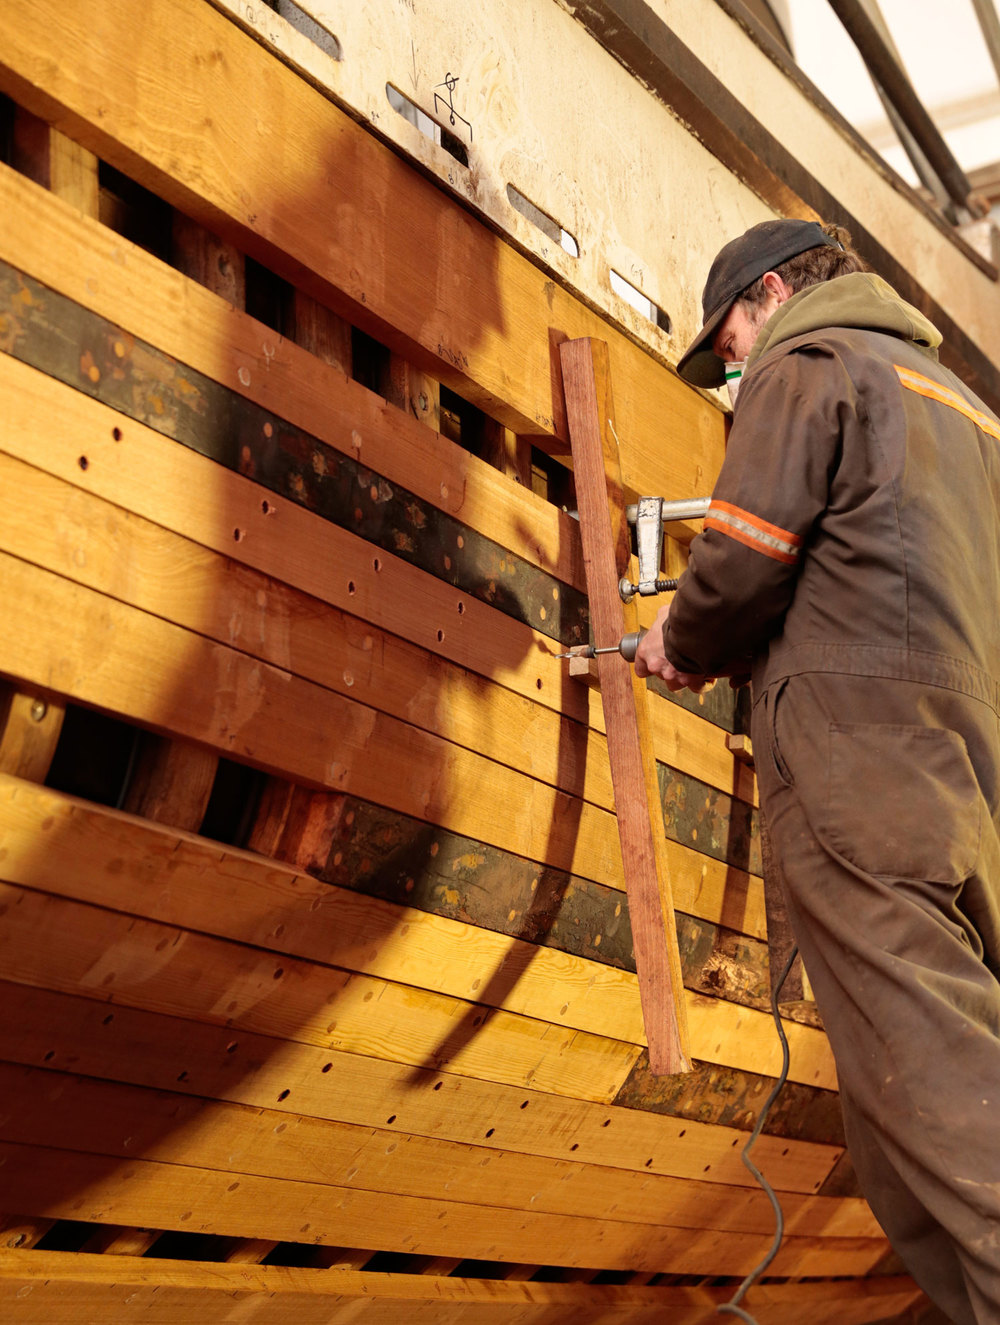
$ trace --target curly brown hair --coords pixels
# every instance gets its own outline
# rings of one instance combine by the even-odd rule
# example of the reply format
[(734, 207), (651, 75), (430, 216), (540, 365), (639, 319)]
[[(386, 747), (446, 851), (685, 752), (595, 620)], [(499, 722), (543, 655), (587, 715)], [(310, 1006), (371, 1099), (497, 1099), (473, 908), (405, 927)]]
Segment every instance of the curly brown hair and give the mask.
[[(831, 223), (821, 226), (824, 232), (840, 246), (824, 245), (807, 250), (772, 269), (796, 293), (804, 288), (847, 274), (872, 270), (862, 257), (853, 250), (849, 231)], [(762, 276), (738, 295), (738, 301), (749, 309), (757, 306), (765, 300), (767, 294)]]

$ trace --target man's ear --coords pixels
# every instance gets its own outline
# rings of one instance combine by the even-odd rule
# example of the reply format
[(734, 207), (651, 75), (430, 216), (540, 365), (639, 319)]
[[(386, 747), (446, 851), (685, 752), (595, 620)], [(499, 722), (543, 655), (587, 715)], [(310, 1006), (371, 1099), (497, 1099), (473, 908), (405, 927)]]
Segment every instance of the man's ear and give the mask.
[(761, 279), (767, 292), (775, 297), (779, 306), (792, 297), (794, 290), (774, 271), (769, 271), (764, 273)]

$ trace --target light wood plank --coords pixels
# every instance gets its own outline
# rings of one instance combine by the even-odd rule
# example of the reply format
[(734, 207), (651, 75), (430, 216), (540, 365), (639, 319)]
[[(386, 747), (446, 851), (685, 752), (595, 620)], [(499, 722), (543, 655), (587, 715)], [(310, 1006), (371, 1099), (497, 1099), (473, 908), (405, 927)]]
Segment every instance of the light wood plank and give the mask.
[[(553, 1160), (411, 1136), (402, 1140), (394, 1127), (365, 1128), (304, 1117), (293, 1119), (274, 1109), (261, 1110), (0, 1063), (0, 1088), (7, 1103), (0, 1124), (0, 1138), (9, 1143), (44, 1146), (57, 1138), (59, 1147), (125, 1161), (138, 1156), (159, 1162), (251, 1175), (490, 1207), (630, 1222), (642, 1225), (768, 1234), (774, 1227), (773, 1208), (762, 1191), (701, 1180), (694, 1181), (575, 1162)], [(784, 1193), (782, 1203), (788, 1232), (799, 1236), (882, 1238), (882, 1232), (864, 1201)]]
[[(331, 962), (362, 972), (337, 981), (364, 1003), (383, 979), (450, 994), (466, 1006), (431, 1055), (461, 1053), (479, 1023), (496, 1027), (492, 1000), (504, 1008), (568, 1028), (548, 1028), (557, 1038), (574, 1026), (582, 1035), (609, 1037), (608, 1052), (628, 1059), (627, 1046), (618, 1041), (644, 1042), (635, 975), (448, 919), (334, 888), (286, 866), (163, 829), (12, 779), (0, 778), (0, 839), (6, 852), (0, 870), (11, 883), (146, 917), (158, 929), (165, 924), (285, 953), (298, 960)], [(781, 1053), (770, 1015), (684, 991), (696, 1055), (706, 1061), (777, 1075)], [(833, 1060), (825, 1035), (812, 1027), (788, 1021), (785, 1028), (791, 1051), (790, 1079), (831, 1088), (836, 1084)], [(425, 1011), (429, 1026), (434, 997), (429, 993)], [(380, 1011), (392, 1000), (381, 992)]]
[[(602, 655), (599, 663), (610, 760), (644, 1022), (652, 1072), (667, 1075), (688, 1069), (690, 1053), (671, 887), (661, 828), (662, 814), (645, 704), (645, 687), (631, 670), (624, 672), (617, 657)], [(594, 638), (615, 639), (637, 626), (633, 610), (627, 619), (617, 586), (630, 558), (614, 426), (614, 407), (606, 345), (588, 340), (564, 342), (560, 349)]]
[[(600, 1310), (602, 1325), (662, 1325), (666, 1312), (672, 1325), (705, 1325), (706, 1314), (730, 1295), (725, 1290), (561, 1285), (452, 1278), (431, 1283), (423, 1276), (277, 1267), (233, 1267), (164, 1260), (152, 1262), (123, 1257), (96, 1257), (67, 1253), (16, 1252), (5, 1257), (0, 1273), (0, 1304), (9, 1305), (26, 1325), (51, 1325), (53, 1313), (71, 1299), (80, 1320), (114, 1320), (124, 1325), (142, 1321), (158, 1325), (191, 1325), (193, 1304), (211, 1311), (220, 1325), (245, 1317), (247, 1297), (266, 1294), (300, 1325), (326, 1325), (360, 1319), (367, 1325), (397, 1325), (401, 1317), (430, 1325), (564, 1325), (567, 1317), (584, 1319), (587, 1312)], [(768, 1325), (800, 1325), (804, 1318), (818, 1325), (867, 1325), (904, 1310), (922, 1296), (908, 1276), (861, 1281), (755, 1287), (747, 1297), (747, 1307), (766, 1306)]]
[[(120, 1080), (197, 1097), (211, 1096), (237, 1104), (364, 1126), (393, 1117), (395, 1131), (499, 1151), (739, 1186), (754, 1182), (738, 1157), (748, 1133), (730, 1128), (610, 1105), (601, 1105), (347, 1053), (191, 1021), (99, 1001), (0, 981), (7, 1016), (0, 1021), (0, 1054), (12, 1062), (82, 1072), (101, 1079)], [(763, 1134), (755, 1145), (755, 1158), (777, 1190), (814, 1195), (844, 1153), (837, 1147)]]
[[(551, 1215), (361, 1191), (309, 1182), (262, 1178), (139, 1159), (110, 1164), (106, 1158), (64, 1150), (0, 1143), (5, 1190), (16, 1203), (29, 1198), (44, 1217), (82, 1219), (86, 1222), (153, 1223), (165, 1229), (333, 1245), (357, 1243), (420, 1255), (524, 1261), (534, 1252), (547, 1265), (592, 1266), (598, 1254), (604, 1268), (738, 1275), (747, 1273), (769, 1248), (771, 1234), (701, 1232), (569, 1215)], [(863, 1275), (886, 1253), (886, 1239), (788, 1237), (772, 1264), (777, 1275)]]

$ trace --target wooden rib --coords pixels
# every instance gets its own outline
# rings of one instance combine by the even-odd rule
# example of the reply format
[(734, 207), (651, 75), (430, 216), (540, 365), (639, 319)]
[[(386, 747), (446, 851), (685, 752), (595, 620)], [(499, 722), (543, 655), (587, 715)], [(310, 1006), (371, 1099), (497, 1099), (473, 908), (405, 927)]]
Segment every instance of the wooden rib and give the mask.
[(326, 1270), (341, 1271), (349, 1270), (354, 1271), (360, 1270), (371, 1260), (374, 1253), (370, 1250), (345, 1247), (320, 1247), (315, 1251), (316, 1265)]
[(12, 165), (34, 182), (51, 191), (75, 209), (96, 220), (99, 214), (98, 162), (95, 155), (22, 108), (15, 108), (12, 141)]
[[(604, 712), (643, 1015), (652, 1071), (667, 1075), (688, 1069), (690, 1055), (671, 888), (661, 826), (662, 816), (646, 707), (645, 685), (615, 657), (602, 656), (600, 668)], [(613, 640), (636, 628), (635, 612), (626, 615), (617, 588), (630, 558), (614, 426), (614, 409), (607, 350), (602, 343), (585, 340), (564, 343), (560, 349), (594, 638)]]
[[(692, 496), (700, 469), (715, 473), (722, 453), (721, 416), (653, 360), (417, 172), (400, 168), (397, 156), (200, 0), (181, 0), (154, 13), (139, 44), (132, 39), (128, 0), (108, 0), (97, 23), (87, 7), (54, 0), (7, 0), (0, 87), (36, 113), (54, 114), (78, 141), (324, 302), (518, 433), (561, 434), (558, 400), (553, 399), (550, 331), (572, 338), (603, 334), (610, 344), (613, 372), (622, 397), (621, 434), (630, 439), (623, 461), (627, 483), (634, 470), (656, 492)], [(387, 195), (405, 224), (391, 228), (392, 259), (370, 241), (371, 221)], [(661, 446), (662, 419), (674, 417), (688, 444), (682, 448)], [(257, 93), (252, 100), (232, 97), (229, 71), (235, 67)], [(259, 120), (256, 104), (281, 105), (282, 125)], [(52, 46), (74, 50), (74, 61), (51, 61)], [(205, 66), (204, 48), (218, 51), (218, 61)], [(255, 214), (248, 221), (246, 197), (254, 198)], [(437, 297), (429, 301), (426, 290), (437, 281)]]
[[(730, 1128), (627, 1108), (595, 1104), (346, 1053), (190, 1021), (47, 990), (0, 981), (7, 1015), (0, 1022), (0, 1055), (19, 1064), (62, 1068), (198, 1097), (211, 1096), (249, 1106), (368, 1126), (373, 1118), (395, 1117), (396, 1132), (480, 1146), (486, 1149), (741, 1186), (754, 1183), (738, 1156), (747, 1134)], [(820, 1189), (844, 1152), (838, 1147), (763, 1134), (755, 1144), (755, 1158), (777, 1190), (813, 1194)]]
[(151, 1248), (162, 1235), (162, 1231), (116, 1225), (102, 1225), (95, 1230), (81, 1248), (82, 1252), (104, 1255), (123, 1255), (141, 1257)]
[(380, 392), (388, 403), (436, 431), (440, 431), (440, 387), (438, 382), (397, 354), (389, 354), (386, 370), (379, 384)]
[(253, 1265), (259, 1264), (279, 1245), (276, 1240), (261, 1238), (255, 1239), (240, 1239), (228, 1252), (224, 1258), (227, 1264)]
[(138, 757), (126, 791), (123, 808), (130, 813), (177, 828), (195, 830), (201, 825), (209, 801), (218, 764), (218, 755), (186, 742), (179, 742), (150, 733), (141, 733)]
[[(149, 917), (148, 942), (167, 924), (287, 953), (296, 959), (333, 962), (373, 973), (336, 979), (348, 1004), (369, 1001), (383, 979), (448, 993), (459, 999), (496, 999), (501, 1007), (567, 1027), (553, 1032), (558, 1042), (573, 1026), (585, 1037), (614, 1036), (609, 1061), (635, 1059), (630, 1047), (616, 1041), (643, 1041), (635, 975), (434, 915), (333, 888), (279, 864), (160, 828), (43, 789), (0, 777), (0, 840), (4, 844), (3, 877), (14, 883)], [(781, 1052), (768, 1014), (687, 992), (686, 1005), (698, 1058), (776, 1074)], [(785, 1024), (792, 1055), (790, 1079), (832, 1088), (836, 1080), (826, 1035), (808, 1025)], [(465, 1053), (465, 1040), (478, 1038), (501, 1017), (475, 1007), (461, 1014), (456, 1006), (450, 1015), (465, 1020), (465, 1030), (454, 1024), (444, 1042)], [(429, 1029), (435, 997), (428, 993), (425, 1013)], [(114, 868), (109, 868), (108, 841), (115, 841)], [(395, 999), (380, 993), (379, 1010)], [(392, 941), (395, 933), (408, 935), (406, 945)], [(337, 1005), (342, 1034), (346, 1015)], [(185, 948), (205, 941), (191, 936)], [(241, 905), (230, 905), (236, 888)]]
[[(279, 1267), (232, 1267), (165, 1260), (151, 1262), (125, 1257), (95, 1257), (71, 1253), (11, 1252), (0, 1272), (0, 1305), (8, 1306), (23, 1325), (49, 1325), (69, 1297), (84, 1318), (130, 1325), (148, 1320), (154, 1308), (162, 1325), (188, 1325), (193, 1318), (231, 1310), (234, 1293), (268, 1296), (277, 1310), (294, 1317), (297, 1325), (328, 1325), (335, 1305), (368, 1325), (398, 1325), (401, 1318), (424, 1325), (551, 1325), (554, 1319), (582, 1319), (598, 1311), (604, 1325), (680, 1325), (703, 1325), (712, 1309), (732, 1295), (725, 1289), (675, 1289), (523, 1283), (455, 1278), (430, 1281), (419, 1275), (357, 1273), (333, 1269), (312, 1271)], [(768, 1325), (870, 1325), (923, 1299), (912, 1280), (904, 1276), (869, 1280), (755, 1287), (745, 1300), (748, 1309), (766, 1308)]]
[[(473, 1147), (408, 1135), (402, 1145), (396, 1127), (363, 1128), (300, 1116), (289, 1131), (286, 1114), (71, 1076), (0, 1062), (0, 1081), (10, 1102), (0, 1123), (1, 1139), (14, 1144), (43, 1146), (55, 1136), (62, 1148), (126, 1161), (138, 1156), (158, 1162), (294, 1181), (319, 1182), (347, 1188), (511, 1210), (575, 1216), (599, 1221), (605, 1217), (641, 1225), (765, 1234), (773, 1230), (773, 1208), (762, 1190), (721, 1184), (521, 1155), (480, 1145)], [(863, 1200), (784, 1193), (782, 1203), (788, 1232), (797, 1236), (881, 1238), (883, 1233)]]
[[(772, 1234), (705, 1232), (567, 1215), (552, 1215), (362, 1191), (310, 1182), (264, 1178), (136, 1159), (109, 1166), (107, 1158), (48, 1148), (0, 1143), (5, 1192), (16, 1202), (30, 1194), (34, 1207), (47, 1217), (135, 1223), (146, 1219), (165, 1229), (279, 1241), (304, 1239), (321, 1244), (374, 1241), (383, 1250), (478, 1259), (525, 1261), (532, 1251), (549, 1265), (591, 1265), (597, 1239), (604, 1268), (672, 1270), (679, 1273), (746, 1274), (772, 1243)], [(772, 1264), (776, 1275), (863, 1275), (886, 1253), (885, 1238), (818, 1238), (789, 1236)]]
[(11, 683), (0, 682), (0, 773), (36, 782), (43, 782), (49, 771), (65, 718), (65, 704), (61, 697), (36, 690), (27, 690)]
[[(218, 764), (218, 755), (192, 744), (146, 733), (142, 738), (135, 770), (127, 788), (124, 806), (130, 812), (181, 828), (194, 830), (200, 826), (207, 808)], [(246, 293), (244, 257), (240, 252), (180, 213), (174, 212), (172, 219), (172, 248), (174, 261), (180, 271), (237, 307), (244, 307)]]
[[(349, 378), (352, 370), (352, 329), (349, 323), (296, 288), (293, 293), (289, 337), (301, 348)], [(293, 356), (293, 361), (298, 362), (298, 356)]]
[(17, 1249), (25, 1250), (33, 1248), (53, 1226), (56, 1220), (12, 1215), (0, 1215), (0, 1247), (5, 1253)]

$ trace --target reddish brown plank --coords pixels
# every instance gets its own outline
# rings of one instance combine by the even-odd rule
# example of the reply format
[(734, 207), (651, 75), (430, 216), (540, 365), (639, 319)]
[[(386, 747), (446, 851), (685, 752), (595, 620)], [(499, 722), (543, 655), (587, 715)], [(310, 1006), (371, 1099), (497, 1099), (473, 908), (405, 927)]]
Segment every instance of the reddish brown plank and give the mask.
[[(599, 673), (626, 887), (628, 894), (643, 1014), (652, 1071), (663, 1075), (688, 1070), (682, 978), (646, 701), (646, 687), (619, 655), (601, 655)], [(561, 344), (560, 351), (592, 625), (597, 644), (610, 644), (637, 627), (636, 607), (621, 602), (617, 585), (629, 558), (607, 346), (602, 342), (585, 338)]]

